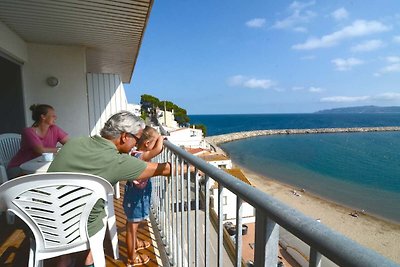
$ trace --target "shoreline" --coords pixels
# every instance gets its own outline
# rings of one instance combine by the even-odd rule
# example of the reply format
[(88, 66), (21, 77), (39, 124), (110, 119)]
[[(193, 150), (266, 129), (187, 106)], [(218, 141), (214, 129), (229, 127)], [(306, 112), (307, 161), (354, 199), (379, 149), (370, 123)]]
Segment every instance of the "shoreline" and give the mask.
[[(345, 206), (309, 192), (301, 192), (301, 189), (286, 184), (267, 176), (259, 174), (244, 167), (232, 161), (234, 167), (240, 168), (253, 186), (288, 205), (298, 210), (309, 217), (320, 220), (325, 225), (364, 246), (374, 250), (397, 263), (400, 263), (400, 247), (397, 245), (400, 244), (400, 224), (358, 211), (357, 217), (353, 217), (355, 209)], [(227, 153), (214, 143), (216, 150), (224, 155), (228, 155)]]

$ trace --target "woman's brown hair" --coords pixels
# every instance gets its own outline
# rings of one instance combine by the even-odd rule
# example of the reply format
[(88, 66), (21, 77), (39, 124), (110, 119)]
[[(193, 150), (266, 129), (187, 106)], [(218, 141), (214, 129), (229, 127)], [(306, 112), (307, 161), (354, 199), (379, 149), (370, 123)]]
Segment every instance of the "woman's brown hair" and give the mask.
[(50, 109), (54, 110), (55, 109), (51, 106), (46, 104), (34, 104), (30, 106), (30, 110), (32, 111), (32, 119), (34, 122), (32, 126), (33, 127), (34, 127), (38, 126), (41, 118), (41, 115), (46, 115)]

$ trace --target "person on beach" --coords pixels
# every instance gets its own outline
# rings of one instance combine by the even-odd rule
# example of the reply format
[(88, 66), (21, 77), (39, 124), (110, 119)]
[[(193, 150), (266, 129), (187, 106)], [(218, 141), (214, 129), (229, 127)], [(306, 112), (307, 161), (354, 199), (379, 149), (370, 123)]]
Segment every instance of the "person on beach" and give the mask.
[(34, 122), (32, 126), (23, 129), (21, 136), (21, 146), (16, 155), (12, 158), (7, 167), (7, 174), (10, 179), (22, 175), (22, 171), (19, 166), (23, 163), (35, 158), (46, 152), (51, 153), (56, 153), (57, 149), (56, 147), (57, 143), (65, 144), (69, 138), (67, 133), (55, 124), (57, 117), (55, 110), (52, 106), (45, 104), (35, 104), (30, 107), (32, 114), (32, 118)]
[[(123, 203), (124, 212), (127, 217), (126, 230), (126, 239), (128, 259), (128, 264), (135, 266), (135, 265), (147, 263), (150, 259), (147, 255), (137, 253), (138, 250), (144, 249), (150, 246), (150, 243), (144, 240), (139, 241), (137, 237), (137, 231), (140, 224), (149, 218), (152, 186), (150, 179), (143, 179), (141, 180), (128, 181), (125, 186), (125, 191)], [(132, 151), (131, 155), (145, 161), (149, 161), (163, 150), (163, 137), (153, 128), (149, 126), (146, 126), (137, 145), (137, 151)]]
[[(171, 173), (171, 163), (167, 162), (159, 163), (145, 162), (128, 154), (137, 143), (142, 135), (144, 124), (143, 120), (127, 111), (122, 111), (111, 116), (106, 122), (100, 133), (100, 136), (73, 138), (63, 147), (50, 165), (48, 172), (76, 172), (92, 174), (102, 177), (114, 185), (119, 181), (126, 180), (131, 182), (138, 179), (147, 179), (154, 176), (169, 176)], [(105, 231), (106, 216), (104, 208), (104, 202), (99, 200), (94, 207), (89, 217), (87, 228), (89, 236), (97, 242), (103, 242)], [(58, 266), (67, 266), (73, 262), (73, 258), (69, 254), (61, 257)], [(85, 266), (93, 266), (93, 260), (92, 255), (89, 251), (85, 260)]]

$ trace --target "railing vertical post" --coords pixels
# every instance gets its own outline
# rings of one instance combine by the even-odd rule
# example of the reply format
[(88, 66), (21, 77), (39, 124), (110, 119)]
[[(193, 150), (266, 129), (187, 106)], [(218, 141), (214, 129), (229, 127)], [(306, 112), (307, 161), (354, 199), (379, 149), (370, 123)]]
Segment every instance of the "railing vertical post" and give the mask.
[(199, 232), (200, 227), (199, 226), (199, 189), (200, 191), (199, 182), (198, 170), (196, 168), (195, 173), (195, 267), (198, 267), (200, 258), (199, 257), (199, 239), (200, 235)]
[(175, 211), (176, 225), (176, 229), (175, 233), (176, 237), (176, 246), (175, 248), (177, 256), (176, 259), (176, 263), (178, 267), (180, 266), (180, 243), (179, 245), (180, 240), (180, 236), (179, 219), (179, 172), (179, 160), (177, 156), (175, 159), (175, 163), (176, 169), (175, 167), (176, 173), (176, 177), (175, 182), (176, 180), (175, 189), (176, 192), (175, 197), (176, 195), (175, 202)]
[(192, 266), (191, 259), (191, 217), (190, 219), (191, 211), (191, 176), (189, 162), (187, 165), (187, 176), (186, 174), (187, 180), (187, 258), (188, 266)]
[(242, 199), (237, 196), (236, 199), (237, 199), (236, 208), (236, 267), (241, 267), (242, 257), (242, 218), (243, 210), (242, 206), (243, 202)]
[[(171, 171), (171, 175), (166, 181), (166, 186), (167, 190), (166, 195), (166, 203), (165, 208), (166, 212), (165, 217), (165, 225), (166, 233), (167, 241), (166, 239), (167, 247), (167, 252), (169, 256), (170, 256), (172, 252), (171, 248), (172, 242), (171, 219), (171, 206), (172, 200), (171, 202), (172, 186), (171, 188), (173, 174)], [(166, 161), (171, 162), (172, 165), (172, 160), (171, 151), (166, 155), (169, 155)]]
[(210, 179), (207, 174), (205, 177), (205, 219), (204, 223), (205, 229), (204, 243), (204, 247), (205, 251), (204, 250), (205, 256), (205, 266), (209, 266), (209, 253), (210, 233), (210, 196), (209, 187)]
[(311, 247), (310, 248), (310, 256), (309, 267), (321, 267), (321, 255), (315, 248)]
[(185, 256), (184, 249), (185, 247), (184, 243), (185, 244), (184, 240), (185, 236), (184, 211), (184, 191), (185, 193), (184, 186), (184, 176), (185, 168), (184, 170), (185, 164), (185, 163), (183, 159), (182, 158), (180, 164), (181, 162), (180, 183), (180, 197), (181, 195), (180, 202), (180, 213), (181, 225), (180, 229), (181, 235), (181, 244), (180, 248), (181, 252), (181, 266), (184, 266), (185, 259), (184, 261)]
[(163, 241), (167, 248), (167, 254), (170, 254), (170, 241), (171, 243), (170, 234), (170, 211), (169, 207), (170, 193), (170, 176), (169, 178), (165, 180), (165, 198), (164, 211), (163, 209), (164, 214), (164, 218), (163, 225), (165, 234), (163, 240)]
[(255, 242), (255, 266), (263, 266), (268, 267), (273, 266), (277, 266), (278, 247), (279, 235), (279, 226), (275, 222), (268, 218), (266, 214), (258, 208), (256, 210)]
[(222, 192), (224, 188), (221, 184), (222, 183), (218, 183), (218, 266), (223, 266), (223, 222), (223, 207), (222, 203), (223, 199), (222, 196)]
[(171, 160), (173, 167), (173, 176), (171, 180), (171, 186), (172, 190), (171, 195), (172, 199), (171, 200), (171, 204), (172, 215), (171, 213), (172, 221), (172, 236), (173, 240), (172, 245), (173, 243), (172, 249), (173, 253), (172, 254), (172, 258), (171, 265), (173, 266), (177, 266), (177, 255), (178, 251), (177, 242), (177, 211), (176, 189), (177, 181), (177, 166), (176, 162), (178, 158), (174, 155)]
[[(166, 178), (164, 177), (159, 177), (156, 184), (158, 189), (158, 194), (156, 195), (160, 196), (160, 201), (158, 205), (157, 204), (157, 209), (160, 219), (160, 225), (161, 229), (160, 232), (163, 239), (165, 239), (166, 234), (165, 221), (165, 211), (166, 191), (165, 184), (166, 186)], [(153, 189), (155, 185), (153, 183)]]

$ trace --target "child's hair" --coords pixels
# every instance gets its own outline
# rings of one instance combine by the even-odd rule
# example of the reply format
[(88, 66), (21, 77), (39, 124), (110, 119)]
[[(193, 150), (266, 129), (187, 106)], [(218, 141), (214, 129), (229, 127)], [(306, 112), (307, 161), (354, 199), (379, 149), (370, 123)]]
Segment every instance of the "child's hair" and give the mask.
[(158, 134), (157, 130), (152, 127), (148, 126), (146, 126), (143, 131), (140, 139), (137, 144), (137, 147), (140, 148), (144, 145), (146, 141), (150, 141), (157, 136), (155, 135)]

